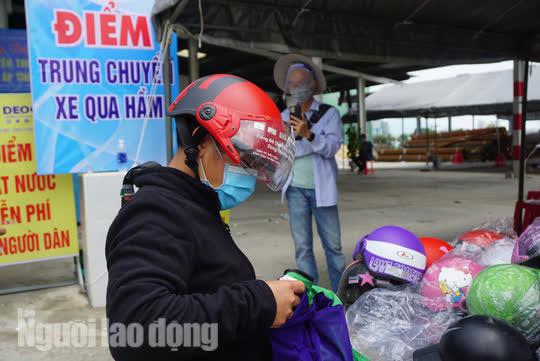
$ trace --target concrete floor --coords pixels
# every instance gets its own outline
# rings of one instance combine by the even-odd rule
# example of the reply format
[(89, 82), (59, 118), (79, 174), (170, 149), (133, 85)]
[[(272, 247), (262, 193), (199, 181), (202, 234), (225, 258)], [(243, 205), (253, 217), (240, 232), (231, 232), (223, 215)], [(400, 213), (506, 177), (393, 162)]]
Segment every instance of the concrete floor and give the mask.
[[(340, 210), (343, 248), (349, 262), (356, 241), (363, 235), (382, 225), (393, 224), (405, 227), (420, 235), (436, 236), (450, 241), (464, 231), (484, 221), (500, 217), (511, 217), (517, 193), (517, 180), (506, 179), (502, 173), (470, 171), (453, 171), (421, 172), (417, 170), (381, 170), (369, 177), (344, 174), (340, 176)], [(0, 360), (79, 360), (83, 361), (112, 360), (106, 347), (57, 348), (44, 352), (31, 347), (18, 347), (18, 309), (34, 310), (36, 322), (50, 323), (92, 319), (101, 320), (104, 316), (104, 309), (90, 309), (84, 295), (80, 293), (78, 285), (45, 290), (0, 296)], [(259, 187), (254, 198), (233, 211), (231, 225), (233, 235), (240, 247), (253, 262), (259, 278), (272, 279), (279, 277), (284, 269), (294, 266), (294, 250), (285, 215), (288, 210), (281, 203), (278, 195)], [(0, 289), (49, 282), (60, 282), (73, 279), (73, 264), (71, 259), (8, 267), (0, 270)], [(315, 241), (315, 249), (322, 285), (329, 285), (324, 256), (318, 237)], [(527, 183), (532, 189), (538, 184), (540, 176), (528, 176)]]

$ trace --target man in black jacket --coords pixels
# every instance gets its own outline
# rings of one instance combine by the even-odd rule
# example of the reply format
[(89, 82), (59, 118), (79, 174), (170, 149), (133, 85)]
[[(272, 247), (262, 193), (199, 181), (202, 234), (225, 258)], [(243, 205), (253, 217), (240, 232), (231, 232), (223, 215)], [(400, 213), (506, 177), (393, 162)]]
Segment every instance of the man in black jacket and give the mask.
[(176, 120), (181, 147), (168, 167), (155, 166), (138, 169), (133, 181), (139, 190), (121, 210), (111, 226), (107, 237), (106, 254), (109, 276), (106, 310), (110, 325), (109, 332), (110, 349), (115, 360), (221, 360), (271, 360), (268, 335), (270, 327), (279, 327), (291, 316), (304, 288), (303, 283), (291, 281), (258, 281), (251, 263), (233, 241), (227, 225), (222, 222), (219, 211), (230, 208), (247, 199), (253, 191), (255, 179), (259, 179), (276, 191), (283, 186), (292, 166), (294, 151), (294, 138), (289, 129), (282, 121), (278, 109), (263, 91), (244, 79), (227, 75), (216, 75), (199, 79), (183, 91), (168, 111)]

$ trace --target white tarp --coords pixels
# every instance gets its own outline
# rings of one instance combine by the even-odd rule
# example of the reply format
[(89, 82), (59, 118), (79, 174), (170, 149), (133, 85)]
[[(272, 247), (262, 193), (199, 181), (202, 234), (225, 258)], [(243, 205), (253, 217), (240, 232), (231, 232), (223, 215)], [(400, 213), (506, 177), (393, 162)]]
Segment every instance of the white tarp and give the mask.
[[(450, 115), (475, 114), (511, 114), (513, 98), (513, 70), (495, 72), (459, 75), (453, 78), (414, 83), (399, 84), (386, 87), (368, 96), (366, 100), (367, 111), (370, 119), (393, 116)], [(528, 96), (529, 102), (529, 111), (540, 111), (540, 67), (531, 67), (529, 78)]]

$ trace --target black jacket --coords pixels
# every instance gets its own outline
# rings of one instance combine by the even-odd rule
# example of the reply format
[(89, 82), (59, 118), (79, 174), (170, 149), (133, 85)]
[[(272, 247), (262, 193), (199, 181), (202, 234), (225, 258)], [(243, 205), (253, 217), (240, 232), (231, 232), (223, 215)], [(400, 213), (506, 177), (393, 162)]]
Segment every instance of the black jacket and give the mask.
[(373, 146), (372, 142), (366, 140), (362, 141), (361, 140), (360, 149), (360, 159), (364, 161), (371, 160), (373, 160)]
[[(143, 326), (144, 342), (141, 347), (109, 347), (116, 361), (205, 360), (267, 360), (271, 358), (268, 332), (276, 313), (276, 304), (271, 290), (266, 283), (255, 279), (255, 272), (250, 262), (233, 241), (227, 226), (222, 222), (219, 212), (219, 201), (215, 192), (190, 176), (173, 168), (160, 167), (144, 170), (135, 180), (135, 184), (140, 188), (132, 200), (121, 209), (109, 230), (106, 246), (106, 257), (109, 274), (106, 311), (110, 323), (138, 323)], [(166, 319), (166, 323), (193, 324), (218, 324), (218, 349), (210, 352), (197, 348), (180, 346), (176, 352), (170, 348), (151, 347), (148, 339), (149, 325), (161, 318)], [(120, 333), (115, 327), (110, 336), (113, 344)]]

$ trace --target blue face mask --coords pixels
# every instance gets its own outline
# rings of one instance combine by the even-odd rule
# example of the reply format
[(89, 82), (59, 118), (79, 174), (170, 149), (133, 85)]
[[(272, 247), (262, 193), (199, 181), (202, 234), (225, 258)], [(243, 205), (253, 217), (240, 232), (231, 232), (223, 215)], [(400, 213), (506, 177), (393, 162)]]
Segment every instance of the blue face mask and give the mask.
[(204, 179), (201, 179), (201, 182), (214, 189), (218, 194), (221, 210), (225, 210), (230, 209), (247, 200), (253, 193), (255, 189), (256, 178), (240, 167), (237, 167), (226, 163), (224, 168), (223, 181), (222, 185), (217, 188), (211, 185), (206, 178), (204, 167), (201, 162), (200, 166)]

